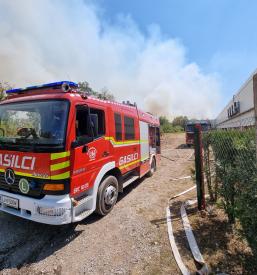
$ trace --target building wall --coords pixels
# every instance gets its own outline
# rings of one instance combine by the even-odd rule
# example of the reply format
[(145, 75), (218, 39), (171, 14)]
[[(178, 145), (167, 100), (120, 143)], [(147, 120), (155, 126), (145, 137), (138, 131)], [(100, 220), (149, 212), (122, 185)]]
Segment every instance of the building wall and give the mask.
[[(230, 101), (218, 116), (215, 121), (216, 126), (219, 128), (227, 128), (234, 127), (249, 126), (254, 125), (254, 107), (253, 84), (253, 76), (257, 71), (255, 71), (255, 73), (251, 75), (251, 76), (240, 89), (238, 92)], [(228, 108), (233, 105), (233, 102), (237, 102), (238, 100), (240, 103), (240, 113), (235, 115), (235, 116), (229, 118), (228, 115)]]

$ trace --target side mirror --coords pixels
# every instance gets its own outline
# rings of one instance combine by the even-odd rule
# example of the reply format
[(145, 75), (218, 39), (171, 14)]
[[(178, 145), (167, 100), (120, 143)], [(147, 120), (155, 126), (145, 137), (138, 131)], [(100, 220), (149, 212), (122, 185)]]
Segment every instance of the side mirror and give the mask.
[(71, 149), (75, 149), (76, 148), (80, 145), (79, 144), (77, 140), (76, 140), (72, 142), (71, 145)]
[(94, 140), (93, 137), (84, 136), (84, 137), (82, 136), (80, 137), (79, 138), (79, 139), (72, 142), (71, 144), (71, 148), (74, 149), (81, 146), (88, 144), (88, 143), (93, 141)]

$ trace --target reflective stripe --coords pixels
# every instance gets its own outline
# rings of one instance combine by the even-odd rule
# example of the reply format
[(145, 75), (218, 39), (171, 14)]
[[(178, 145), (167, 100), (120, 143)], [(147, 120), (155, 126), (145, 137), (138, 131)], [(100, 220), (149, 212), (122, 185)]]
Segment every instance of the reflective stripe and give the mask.
[[(15, 175), (17, 175), (27, 177), (42, 179), (48, 179), (57, 180), (66, 179), (70, 177), (70, 171), (65, 172), (60, 174), (54, 175), (50, 177), (50, 175), (42, 176), (37, 176), (33, 174), (16, 171), (14, 171)], [(4, 172), (6, 170), (0, 169), (0, 172)], [(37, 174), (36, 172), (35, 174)]]
[(148, 143), (148, 140), (131, 140), (121, 141), (117, 141), (112, 137), (105, 137), (105, 140), (109, 140), (110, 141), (115, 145), (131, 145), (143, 143)]
[(66, 157), (69, 156), (70, 156), (70, 151), (66, 151), (68, 152), (53, 153), (51, 155), (51, 160), (53, 160)]
[(105, 140), (109, 140), (115, 148), (116, 147), (120, 147), (129, 146), (136, 145), (140, 144), (140, 141), (139, 140), (135, 140), (121, 141), (117, 141), (112, 137), (105, 137)]
[(66, 179), (70, 177), (70, 171), (60, 174), (55, 175), (50, 177), (51, 176), (45, 177), (35, 176), (32, 174), (20, 172), (16, 172), (14, 171), (16, 175), (18, 175), (28, 177), (43, 179), (51, 179), (53, 180)]
[(136, 161), (131, 162), (127, 164), (126, 164), (118, 167), (121, 169), (123, 169), (135, 164), (139, 162), (140, 162), (140, 160), (136, 160)]
[(70, 177), (70, 171), (60, 174), (52, 176), (51, 177), (52, 180), (57, 180), (66, 179)]
[(112, 137), (105, 137), (105, 140), (108, 140), (113, 142), (113, 143), (118, 145), (119, 144), (128, 144), (135, 143), (139, 143), (139, 140), (133, 140), (121, 141), (117, 141)]
[(37, 176), (36, 176), (32, 174), (20, 172), (14, 171), (15, 175), (21, 175), (19, 176), (29, 177), (43, 179), (50, 179), (50, 176), (45, 177)]
[(144, 161), (150, 158), (150, 156), (143, 156), (142, 158), (141, 156), (141, 161)]
[(62, 169), (70, 166), (70, 161), (65, 161), (65, 162), (54, 164), (50, 166), (50, 171), (54, 171)]

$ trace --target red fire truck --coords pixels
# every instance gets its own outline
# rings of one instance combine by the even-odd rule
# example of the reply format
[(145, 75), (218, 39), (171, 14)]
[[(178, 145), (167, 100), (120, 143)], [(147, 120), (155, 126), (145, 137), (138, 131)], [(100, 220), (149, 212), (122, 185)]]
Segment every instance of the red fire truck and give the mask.
[(201, 126), (202, 131), (207, 131), (211, 128), (211, 124), (209, 120), (190, 120), (186, 122), (185, 130), (186, 134), (186, 143), (188, 147), (191, 147), (194, 143), (194, 129), (195, 125), (200, 124)]
[(159, 120), (149, 113), (138, 110), (135, 104), (123, 104), (89, 97), (80, 92), (76, 83), (67, 81), (7, 91), (7, 99), (0, 104), (0, 210), (27, 219), (48, 224), (65, 224), (80, 221), (94, 212), (105, 215), (111, 211), (117, 200), (118, 195), (126, 186), (145, 175), (151, 176), (155, 171), (160, 158), (160, 141)]

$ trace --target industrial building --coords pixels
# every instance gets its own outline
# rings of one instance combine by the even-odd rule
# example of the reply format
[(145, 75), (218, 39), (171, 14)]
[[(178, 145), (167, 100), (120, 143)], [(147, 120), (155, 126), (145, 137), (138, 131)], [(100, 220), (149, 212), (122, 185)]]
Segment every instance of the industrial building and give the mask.
[(255, 121), (254, 98), (254, 76), (257, 72), (257, 69), (242, 86), (239, 90), (233, 97), (222, 111), (217, 117), (215, 121), (215, 126), (218, 128), (232, 128), (249, 127), (255, 125)]

